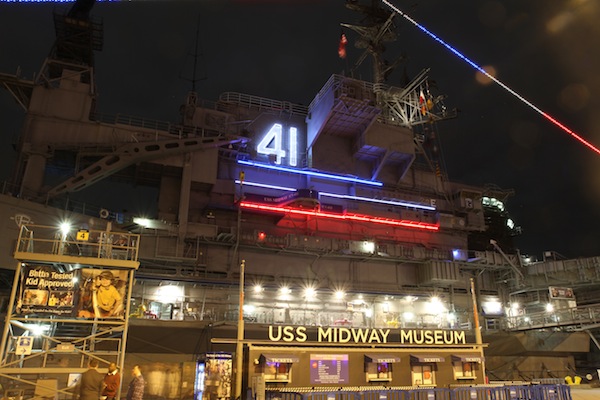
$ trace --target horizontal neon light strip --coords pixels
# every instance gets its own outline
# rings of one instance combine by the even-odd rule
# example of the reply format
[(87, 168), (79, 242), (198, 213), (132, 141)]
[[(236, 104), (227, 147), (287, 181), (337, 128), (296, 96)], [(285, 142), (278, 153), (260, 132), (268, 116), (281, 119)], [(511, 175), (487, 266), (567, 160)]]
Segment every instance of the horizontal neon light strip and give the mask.
[[(389, 205), (393, 205), (435, 211), (435, 207), (417, 203), (406, 202), (395, 200), (384, 200), (348, 195), (343, 195), (325, 192), (319, 192), (320, 197), (321, 196), (338, 198), (359, 201), (370, 202)], [(265, 188), (286, 191), (296, 191), (297, 189), (289, 187), (265, 184), (254, 182), (244, 181), (243, 184), (249, 186)], [(235, 180), (235, 184), (241, 184), (241, 180)]]
[(254, 210), (275, 212), (288, 214), (312, 216), (326, 218), (348, 221), (353, 221), (373, 223), (385, 225), (419, 229), (434, 231), (439, 231), (439, 225), (407, 220), (400, 220), (356, 214), (339, 214), (327, 212), (310, 210), (298, 208), (272, 206), (264, 204), (247, 202), (241, 201), (240, 207)]
[[(298, 190), (294, 188), (293, 188), (274, 185), (258, 183), (254, 182), (247, 181), (243, 181), (243, 184), (243, 185), (248, 186), (259, 187), (263, 188), (279, 190), (286, 191), (292, 191), (294, 192)], [(235, 180), (236, 185), (237, 184), (242, 184), (241, 180)]]
[(432, 206), (425, 205), (416, 203), (407, 202), (391, 200), (385, 200), (369, 198), (357, 196), (347, 195), (342, 195), (331, 193), (319, 192), (320, 196), (331, 197), (345, 199), (360, 201), (370, 202), (383, 204), (390, 205), (394, 205), (406, 207), (416, 208), (434, 211), (436, 208)]
[(285, 172), (304, 175), (327, 179), (349, 182), (382, 187), (383, 186), (382, 182), (367, 180), (349, 176), (330, 174), (309, 170), (297, 169), (274, 165), (254, 162), (245, 160), (238, 160), (239, 165), (240, 164), (262, 168)]

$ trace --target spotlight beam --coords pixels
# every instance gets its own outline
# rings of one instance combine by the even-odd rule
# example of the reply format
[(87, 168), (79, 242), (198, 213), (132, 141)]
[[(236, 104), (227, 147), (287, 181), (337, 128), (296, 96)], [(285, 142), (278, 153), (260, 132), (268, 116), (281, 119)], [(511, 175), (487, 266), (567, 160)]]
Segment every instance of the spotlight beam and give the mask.
[(458, 57), (501, 87), (552, 123), (581, 143), (599, 155), (600, 155), (600, 149), (551, 116), (529, 101), (502, 82), (490, 74), (481, 67), (461, 53), (456, 49), (420, 24), (415, 20), (392, 4), (389, 0), (380, 0), (386, 5), (395, 12), (400, 15), (423, 32), (432, 38)]

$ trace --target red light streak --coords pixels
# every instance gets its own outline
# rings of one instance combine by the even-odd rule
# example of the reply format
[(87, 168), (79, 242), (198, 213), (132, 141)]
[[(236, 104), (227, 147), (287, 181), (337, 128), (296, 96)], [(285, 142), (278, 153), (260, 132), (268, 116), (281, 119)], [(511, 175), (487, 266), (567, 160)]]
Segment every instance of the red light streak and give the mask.
[(373, 223), (385, 225), (419, 229), (434, 231), (439, 231), (439, 226), (435, 224), (405, 220), (400, 220), (357, 214), (339, 214), (327, 212), (288, 207), (274, 206), (264, 204), (247, 202), (241, 202), (239, 207), (250, 209), (297, 215), (301, 215), (310, 216), (348, 221), (353, 221)]

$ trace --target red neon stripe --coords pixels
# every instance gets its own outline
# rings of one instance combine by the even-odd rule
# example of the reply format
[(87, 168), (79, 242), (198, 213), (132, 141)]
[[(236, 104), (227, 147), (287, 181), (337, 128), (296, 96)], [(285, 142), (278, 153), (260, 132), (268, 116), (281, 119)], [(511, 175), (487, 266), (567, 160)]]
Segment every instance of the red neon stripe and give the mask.
[(339, 214), (327, 212), (302, 209), (297, 208), (273, 206), (257, 203), (245, 202), (241, 202), (239, 207), (250, 209), (300, 215), (312, 216), (349, 221), (356, 221), (374, 223), (386, 225), (406, 227), (420, 229), (435, 231), (439, 231), (439, 226), (435, 224), (426, 223), (407, 220), (400, 220), (356, 214)]
[(546, 113), (541, 113), (544, 117), (570, 135), (581, 143), (600, 155), (600, 150), (595, 146), (580, 136), (560, 122)]

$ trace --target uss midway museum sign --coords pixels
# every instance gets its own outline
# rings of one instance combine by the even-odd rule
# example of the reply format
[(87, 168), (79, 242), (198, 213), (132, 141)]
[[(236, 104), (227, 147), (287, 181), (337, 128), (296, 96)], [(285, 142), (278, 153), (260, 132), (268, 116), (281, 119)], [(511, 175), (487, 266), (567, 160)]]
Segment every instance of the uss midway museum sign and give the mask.
[(458, 345), (467, 344), (465, 331), (436, 329), (407, 329), (373, 328), (329, 327), (281, 326), (270, 325), (268, 329), (268, 339), (273, 342), (298, 343), (310, 343), (314, 342), (321, 343), (358, 344), (395, 344), (418, 345)]

